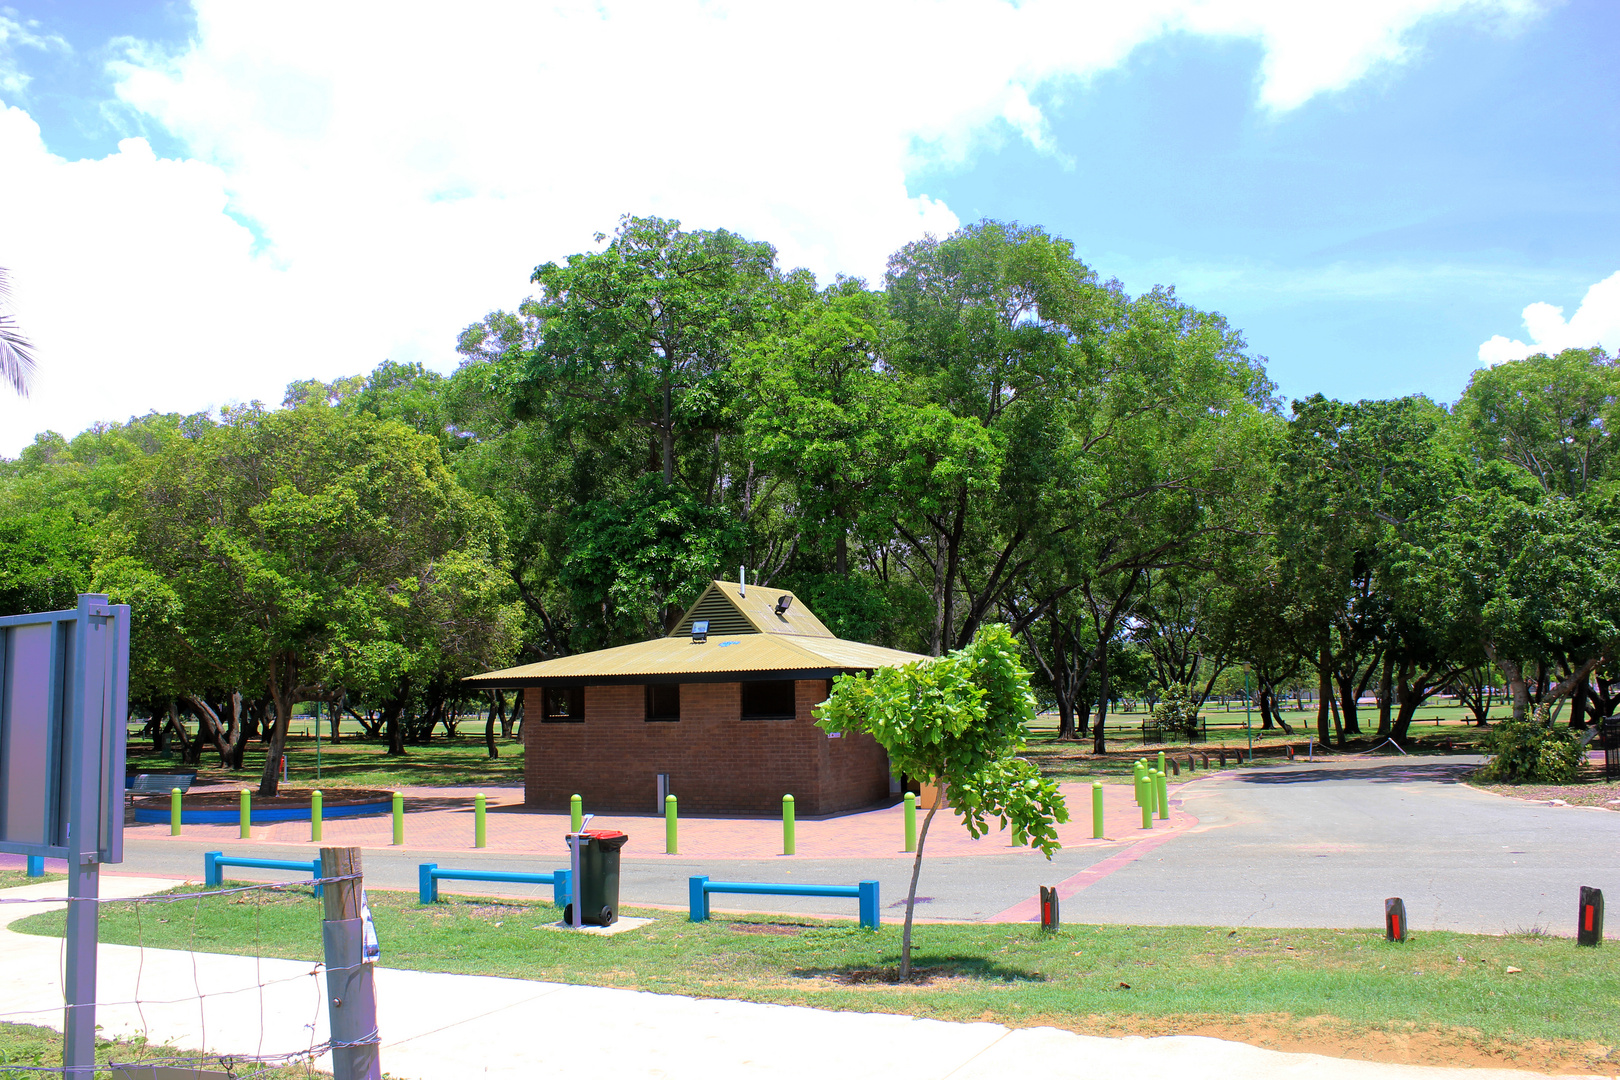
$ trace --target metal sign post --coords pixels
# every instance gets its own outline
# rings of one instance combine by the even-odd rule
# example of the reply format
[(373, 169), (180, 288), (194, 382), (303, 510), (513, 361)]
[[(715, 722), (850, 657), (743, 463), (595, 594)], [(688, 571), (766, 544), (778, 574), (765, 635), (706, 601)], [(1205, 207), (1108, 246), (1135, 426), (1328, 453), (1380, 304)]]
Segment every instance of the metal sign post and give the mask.
[(109, 604), (105, 595), (85, 594), (73, 610), (0, 617), (0, 852), (64, 859), (68, 865), (68, 905), (64, 969), (64, 1072), (71, 1077), (90, 1078), (94, 1073), (97, 918), (100, 864), (122, 862), (123, 792), (128, 703), (129, 606)]

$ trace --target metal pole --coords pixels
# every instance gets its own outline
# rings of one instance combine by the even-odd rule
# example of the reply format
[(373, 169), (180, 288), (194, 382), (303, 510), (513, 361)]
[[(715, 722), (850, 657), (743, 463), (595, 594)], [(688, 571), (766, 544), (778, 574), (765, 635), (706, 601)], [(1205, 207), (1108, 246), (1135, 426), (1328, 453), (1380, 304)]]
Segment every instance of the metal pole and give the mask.
[(311, 842), (320, 842), (323, 838), (323, 796), (321, 791), (317, 789), (311, 792)]
[(244, 839), (251, 839), (250, 829), (251, 821), (251, 792), (245, 788), (240, 790), (239, 801), (239, 838)]
[(182, 795), (179, 787), (173, 787), (171, 791), (170, 818), (170, 832), (172, 836), (179, 836), (182, 832)]
[(678, 818), (677, 799), (674, 794), (667, 794), (665, 800), (666, 854), (678, 854)]
[(392, 825), (393, 829), (392, 846), (404, 846), (404, 802), (403, 795), (395, 791), (392, 796)]
[(332, 883), (324, 888), (323, 938), (334, 1080), (380, 1080), (381, 1074), (372, 965), (365, 957), (361, 850), (353, 847), (321, 849), (321, 873), (326, 879), (354, 874), (354, 879)]
[(477, 793), (475, 797), (475, 848), (484, 848), (486, 844), (486, 796), (482, 793)]
[(106, 596), (86, 594), (78, 598), (78, 618), (73, 626), (74, 648), (68, 705), (66, 759), (71, 763), (64, 842), (68, 850), (68, 906), (65, 935), (63, 1064), (65, 1076), (92, 1080), (95, 1070), (99, 872), (99, 850), (102, 792), (96, 780), (104, 768), (122, 763), (102, 761), (103, 733), (110, 721), (124, 722), (122, 717), (111, 716), (106, 683), (116, 672), (107, 671), (109, 628), (105, 617), (92, 621), (92, 611), (107, 615)]
[(917, 831), (916, 808), (917, 794), (907, 791), (904, 796), (904, 830), (905, 844), (904, 851), (908, 853), (915, 851)]
[(796, 847), (795, 840), (795, 803), (794, 798), (791, 794), (783, 795), (783, 833), (784, 855), (791, 856), (795, 854)]
[[(315, 739), (317, 754), (317, 784), (321, 779), (322, 743), (320, 731), (320, 703), (316, 701), (315, 732)], [(334, 734), (336, 729), (336, 719), (334, 715)]]
[(1102, 781), (1093, 781), (1092, 791), (1093, 838), (1104, 838), (1104, 794)]

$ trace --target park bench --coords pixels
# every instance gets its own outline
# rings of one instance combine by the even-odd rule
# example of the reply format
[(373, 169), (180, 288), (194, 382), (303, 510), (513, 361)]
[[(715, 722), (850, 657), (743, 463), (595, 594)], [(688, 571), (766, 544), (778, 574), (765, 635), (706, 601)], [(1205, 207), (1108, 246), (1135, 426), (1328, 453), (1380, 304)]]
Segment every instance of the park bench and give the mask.
[(876, 930), (880, 922), (879, 899), (879, 882), (866, 880), (852, 886), (831, 885), (712, 881), (706, 876), (694, 876), (689, 879), (690, 922), (706, 921), (709, 917), (709, 895), (717, 893), (789, 896), (842, 897), (859, 899), (860, 925)]
[(170, 794), (173, 788), (179, 788), (183, 794), (196, 782), (196, 770), (183, 771), (151, 772), (126, 772), (125, 790), (129, 795), (160, 794)]
[(139, 795), (169, 795), (176, 787), (183, 793), (187, 792), (196, 780), (196, 770), (149, 772), (126, 772), (125, 788), (126, 796), (125, 810), (127, 823), (134, 798)]
[[(307, 861), (275, 860), (228, 856), (220, 851), (204, 853), (205, 887), (214, 888), (222, 884), (221, 867), (226, 866), (277, 870), (295, 873), (310, 872), (315, 880), (323, 877), (320, 857)], [(314, 892), (317, 897), (322, 896), (322, 887), (316, 884)]]
[(453, 869), (441, 869), (434, 863), (419, 864), (419, 901), (424, 905), (436, 902), (438, 898), (438, 881), (445, 880), (476, 881), (529, 884), (551, 884), (553, 888), (553, 904), (559, 908), (569, 904), (571, 895), (571, 870), (561, 869), (548, 873), (526, 873)]

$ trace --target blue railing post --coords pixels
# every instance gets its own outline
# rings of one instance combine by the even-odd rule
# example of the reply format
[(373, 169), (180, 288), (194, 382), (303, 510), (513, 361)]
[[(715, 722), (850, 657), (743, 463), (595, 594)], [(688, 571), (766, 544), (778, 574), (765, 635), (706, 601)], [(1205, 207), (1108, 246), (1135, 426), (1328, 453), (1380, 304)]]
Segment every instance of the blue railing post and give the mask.
[[(318, 882), (323, 876), (321, 859), (317, 857), (311, 860), (312, 878)], [(323, 886), (316, 884), (313, 888), (313, 894), (315, 898), (322, 898), (323, 894)]]
[(559, 869), (553, 873), (553, 905), (559, 909), (563, 909), (571, 900), (572, 894), (571, 879), (572, 869)]
[(44, 875), (44, 858), (41, 856), (28, 856), (26, 862), (26, 876), (31, 877), (40, 877)]
[(705, 876), (692, 876), (689, 881), (689, 897), (690, 921), (695, 922), (707, 921), (709, 914), (708, 892), (706, 888), (709, 878)]
[(211, 888), (219, 886), (221, 882), (220, 871), (218, 861), (224, 853), (216, 851), (214, 852), (205, 852), (204, 857), (205, 879), (205, 887)]
[(423, 906), (436, 901), (436, 887), (437, 883), (432, 872), (437, 868), (437, 864), (425, 863), (419, 865), (419, 901)]
[(859, 908), (861, 924), (870, 929), (877, 930), (880, 921), (879, 882), (874, 880), (859, 882)]

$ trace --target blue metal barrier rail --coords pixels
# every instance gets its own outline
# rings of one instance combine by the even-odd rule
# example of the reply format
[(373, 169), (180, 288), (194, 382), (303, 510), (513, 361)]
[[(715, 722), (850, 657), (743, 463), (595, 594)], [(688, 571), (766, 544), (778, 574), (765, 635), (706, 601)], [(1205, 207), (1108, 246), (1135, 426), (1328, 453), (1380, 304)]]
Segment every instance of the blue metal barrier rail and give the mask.
[(551, 884), (553, 888), (553, 904), (560, 909), (571, 902), (571, 870), (561, 869), (548, 873), (527, 873), (454, 869), (439, 869), (437, 864), (419, 864), (419, 898), (421, 905), (438, 901), (438, 881), (445, 880), (476, 881), (527, 884)]
[(694, 876), (689, 879), (690, 921), (706, 921), (710, 915), (709, 896), (714, 893), (795, 896), (858, 898), (861, 925), (876, 930), (880, 923), (879, 883), (874, 880), (861, 882), (854, 886), (804, 884), (712, 881), (706, 876)]
[[(204, 853), (205, 887), (213, 888), (222, 885), (221, 866), (277, 870), (297, 873), (310, 872), (315, 879), (322, 878), (321, 859), (317, 857), (308, 861), (272, 860), (230, 856), (218, 851)], [(322, 896), (322, 886), (316, 885), (314, 892), (317, 897)]]

